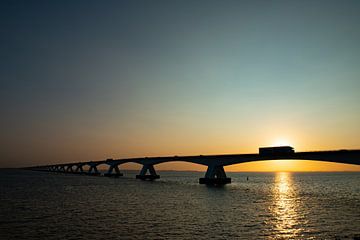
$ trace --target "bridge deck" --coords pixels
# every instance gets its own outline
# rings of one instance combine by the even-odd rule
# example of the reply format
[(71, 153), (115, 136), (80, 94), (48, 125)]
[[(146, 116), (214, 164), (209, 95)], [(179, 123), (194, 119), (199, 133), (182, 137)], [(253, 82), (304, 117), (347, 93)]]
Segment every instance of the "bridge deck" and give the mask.
[[(96, 161), (73, 163), (60, 164), (32, 167), (28, 169), (34, 170), (47, 171), (93, 175), (101, 175), (97, 168), (97, 165), (104, 164), (109, 166), (109, 171), (103, 176), (112, 176), (117, 177), (122, 176), (119, 169), (119, 165), (131, 162), (144, 165), (137, 178), (145, 180), (153, 180), (159, 178), (160, 176), (156, 174), (154, 165), (167, 162), (180, 161), (189, 162), (204, 165), (209, 167), (204, 177), (200, 179), (200, 183), (211, 184), (223, 184), (230, 183), (231, 179), (227, 177), (223, 167), (234, 164), (256, 161), (288, 159), (311, 160), (332, 162), (350, 164), (360, 165), (360, 150), (339, 150), (337, 151), (296, 152), (292, 153), (262, 154), (239, 154), (217, 155), (179, 156), (157, 157), (134, 158), (124, 159), (112, 159)], [(83, 166), (89, 165), (89, 170), (84, 171)]]
[(133, 162), (134, 163), (154, 165), (161, 163), (179, 161), (190, 162), (208, 166), (211, 165), (220, 165), (224, 166), (241, 163), (254, 161), (271, 160), (292, 159), (325, 161), (360, 165), (360, 150), (338, 150), (336, 151), (322, 151), (300, 152), (285, 154), (262, 155), (260, 154), (235, 154), (213, 155), (178, 156), (156, 157), (131, 158), (125, 159), (114, 159), (94, 161), (73, 163), (56, 164), (54, 165), (39, 166), (39, 167), (60, 166), (68, 166), (81, 164), (84, 165), (96, 165), (105, 164), (109, 165), (114, 164), (121, 164)]

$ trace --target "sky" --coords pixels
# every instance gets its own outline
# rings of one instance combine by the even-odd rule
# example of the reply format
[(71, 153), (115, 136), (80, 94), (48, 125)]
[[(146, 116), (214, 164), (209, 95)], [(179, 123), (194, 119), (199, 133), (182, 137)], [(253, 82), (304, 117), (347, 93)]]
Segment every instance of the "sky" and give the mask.
[[(360, 1), (291, 1), (185, 1), (106, 1), (82, 1), (78, 0), (50, 1), (0, 1), (0, 167), (17, 167), (56, 163), (149, 156), (193, 155), (255, 153), (260, 146), (291, 145), (298, 151), (345, 149), (360, 149)], [(302, 161), (281, 163), (273, 161), (234, 165), (226, 168), (233, 171), (274, 171), (283, 170), (306, 171), (360, 171), (359, 166)], [(156, 167), (160, 169), (187, 170), (205, 170), (195, 164), (167, 163)]]

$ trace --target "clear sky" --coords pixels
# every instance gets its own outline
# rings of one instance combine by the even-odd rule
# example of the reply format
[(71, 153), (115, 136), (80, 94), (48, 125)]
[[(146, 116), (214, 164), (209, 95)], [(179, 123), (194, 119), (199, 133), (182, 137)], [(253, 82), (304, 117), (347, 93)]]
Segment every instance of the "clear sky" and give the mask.
[[(25, 1), (1, 1), (0, 6), (0, 145), (0, 167), (13, 167), (53, 163), (129, 157), (257, 152), (259, 146), (290, 144), (297, 150), (360, 149), (360, 1), (219, 1), (78, 1)], [(287, 163), (269, 162), (231, 166), (231, 170), (329, 170), (360, 170), (358, 166), (304, 162), (294, 163), (287, 169)], [(174, 163), (161, 168), (202, 170), (198, 166)]]

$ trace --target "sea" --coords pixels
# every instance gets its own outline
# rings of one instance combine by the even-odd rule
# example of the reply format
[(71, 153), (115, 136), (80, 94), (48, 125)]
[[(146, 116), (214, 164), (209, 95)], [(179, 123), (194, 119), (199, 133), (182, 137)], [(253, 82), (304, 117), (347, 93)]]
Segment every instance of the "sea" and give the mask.
[(226, 173), (232, 179), (232, 183), (224, 186), (208, 186), (199, 184), (198, 179), (204, 176), (204, 172), (157, 171), (161, 178), (154, 181), (144, 181), (135, 179), (136, 171), (124, 171), (124, 177), (114, 178), (31, 171), (27, 170), (3, 169), (0, 173), (0, 240), (15, 239), (149, 239), (360, 239), (360, 173), (353, 172), (341, 173), (293, 173), (287, 172), (265, 173)]

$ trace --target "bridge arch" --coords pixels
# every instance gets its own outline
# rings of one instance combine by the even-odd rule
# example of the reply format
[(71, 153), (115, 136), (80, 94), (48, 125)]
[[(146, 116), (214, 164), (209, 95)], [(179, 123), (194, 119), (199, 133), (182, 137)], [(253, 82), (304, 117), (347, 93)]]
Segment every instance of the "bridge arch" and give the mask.
[(230, 157), (223, 162), (224, 167), (225, 166), (234, 164), (251, 162), (262, 161), (277, 160), (281, 161), (288, 160), (292, 161), (297, 160), (305, 160), (314, 161), (327, 162), (347, 164), (360, 165), (360, 151), (353, 152), (341, 151), (331, 151), (327, 152), (302, 152), (286, 155), (275, 155), (263, 156), (258, 154), (254, 155), (242, 155), (241, 157), (233, 156), (235, 157)]
[(207, 166), (202, 164), (196, 163), (189, 161), (181, 161), (173, 160), (175, 161), (162, 162), (155, 164), (157, 170), (164, 171), (171, 171), (175, 169), (181, 169), (178, 171), (206, 171), (207, 167)]
[(235, 172), (265, 172), (288, 171), (292, 172), (313, 171), (311, 172), (318, 171), (318, 172), (325, 171), (360, 171), (360, 165), (354, 164), (349, 164), (334, 162), (315, 160), (293, 159), (278, 159), (272, 160), (262, 160), (250, 161), (241, 163), (237, 163), (230, 165), (224, 167), (226, 171)]

